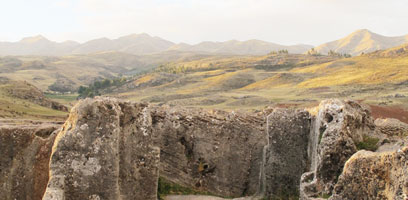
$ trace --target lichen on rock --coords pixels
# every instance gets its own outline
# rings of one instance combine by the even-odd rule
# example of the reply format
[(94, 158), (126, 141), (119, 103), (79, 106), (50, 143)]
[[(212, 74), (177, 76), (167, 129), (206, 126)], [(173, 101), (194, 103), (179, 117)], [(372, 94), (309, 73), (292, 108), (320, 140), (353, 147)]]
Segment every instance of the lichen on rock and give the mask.
[(352, 199), (373, 199), (406, 200), (408, 197), (408, 147), (403, 148), (393, 152), (386, 152), (380, 153), (362, 150), (353, 155), (346, 163), (344, 169), (335, 186), (333, 196), (329, 199), (333, 200)]
[(58, 125), (54, 124), (41, 124), (39, 125), (30, 125), (18, 126), (14, 125), (10, 126), (6, 125), (0, 125), (0, 150), (1, 154), (0, 159), (0, 199), (9, 200), (19, 199), (32, 200), (41, 200), (47, 185), (48, 179), (49, 161), (51, 154), (51, 148), (54, 142), (55, 137), (57, 133)]
[(342, 172), (344, 164), (357, 150), (356, 144), (363, 140), (364, 135), (372, 135), (374, 131), (374, 123), (368, 108), (359, 104), (355, 101), (347, 100), (329, 99), (321, 102), (319, 106), (319, 111), (314, 121), (313, 128), (309, 143), (309, 153), (311, 164), (311, 171), (306, 174), (302, 177), (300, 188), (301, 195), (301, 199), (310, 199), (325, 195), (330, 195), (337, 181), (338, 177)]
[(159, 152), (157, 148), (153, 146), (152, 138), (145, 134), (152, 130), (145, 127), (150, 125), (145, 116), (147, 105), (119, 101), (107, 98), (99, 98), (94, 100), (86, 99), (73, 108), (69, 117), (58, 136), (54, 146), (50, 163), (50, 178), (46, 192), (44, 196), (44, 200), (52, 199), (56, 200), (61, 199), (132, 199), (156, 199), (156, 193), (158, 174)]

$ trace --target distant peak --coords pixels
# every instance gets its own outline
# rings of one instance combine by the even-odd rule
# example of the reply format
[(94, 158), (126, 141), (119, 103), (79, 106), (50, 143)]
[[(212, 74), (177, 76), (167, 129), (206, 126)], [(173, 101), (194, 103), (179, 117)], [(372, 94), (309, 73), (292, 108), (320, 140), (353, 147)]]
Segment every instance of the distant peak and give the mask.
[(132, 34), (121, 37), (122, 38), (150, 38), (151, 36), (149, 34), (145, 33), (142, 33), (138, 34)]
[(30, 37), (26, 37), (21, 40), (20, 42), (25, 43), (33, 43), (43, 41), (51, 42), (48, 39), (41, 35), (37, 35), (37, 36)]
[(372, 32), (370, 30), (366, 29), (360, 29), (355, 32)]
[(352, 33), (352, 35), (361, 34), (375, 34), (373, 32), (367, 29), (360, 29)]
[(81, 44), (77, 42), (72, 40), (67, 40), (63, 42), (62, 43), (62, 44), (71, 45), (77, 45)]

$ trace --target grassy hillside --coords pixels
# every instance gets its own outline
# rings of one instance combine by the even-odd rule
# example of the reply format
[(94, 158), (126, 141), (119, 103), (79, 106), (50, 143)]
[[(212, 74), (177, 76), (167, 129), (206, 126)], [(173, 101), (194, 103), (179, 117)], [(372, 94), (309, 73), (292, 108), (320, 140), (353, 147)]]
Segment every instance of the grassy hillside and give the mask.
[[(408, 46), (401, 46), (387, 50), (350, 58), (330, 56), (276, 53), (263, 56), (241, 56), (181, 54), (173, 52), (175, 56), (169, 56), (174, 62), (163, 62), (160, 55), (154, 55), (162, 64), (149, 73), (132, 77), (119, 84), (114, 84), (110, 87), (102, 87), (98, 92), (108, 96), (112, 96), (137, 101), (142, 101), (157, 104), (163, 103), (191, 107), (216, 108), (229, 110), (236, 109), (261, 109), (267, 106), (292, 107), (309, 107), (316, 106), (322, 99), (333, 98), (349, 98), (370, 104), (376, 117), (394, 117), (408, 122)], [(26, 64), (31, 57), (18, 58), (8, 57), (1, 60), (3, 73), (17, 80), (27, 76), (35, 83), (46, 86), (52, 82), (52, 75), (53, 70), (63, 73), (77, 85), (87, 83), (78, 76), (91, 77), (94, 73), (101, 74), (101, 68), (111, 73), (119, 73), (120, 69), (128, 70), (133, 60), (122, 59), (121, 54), (97, 54), (89, 57), (82, 55), (61, 58), (49, 57), (41, 61), (54, 64), (42, 65)], [(15, 86), (2, 86), (2, 110), (1, 115), (8, 117), (36, 117), (44, 118), (64, 115), (20, 99), (16, 102), (23, 102), (12, 105), (13, 99), (5, 88)], [(77, 94), (61, 95), (49, 94), (46, 96), (65, 105), (74, 104)], [(121, 63), (122, 68), (109, 67), (95, 64), (99, 61), (114, 63)], [(61, 65), (69, 62), (79, 65)], [(24, 105), (28, 103), (29, 107)]]
[(0, 77), (4, 77), (13, 80), (27, 81), (44, 91), (55, 92), (55, 91), (64, 93), (69, 92), (76, 92), (79, 86), (90, 84), (97, 80), (110, 79), (121, 76), (130, 76), (153, 69), (161, 64), (165, 64), (171, 61), (176, 62), (181, 62), (209, 57), (209, 54), (199, 54), (184, 52), (169, 51), (163, 53), (140, 56), (117, 52), (106, 52), (90, 54), (63, 56), (10, 56), (0, 57)]
[(138, 61), (138, 57), (132, 55), (110, 52), (112, 53), (104, 53), (88, 55), (78, 55), (59, 57), (22, 56), (16, 57), (0, 57), (0, 77), (5, 77), (14, 80), (28, 81), (44, 91), (49, 90), (59, 91), (63, 92), (74, 91), (81, 85), (90, 83), (98, 79), (115, 77), (122, 73), (126, 73), (129, 71), (143, 68), (144, 65)]
[(68, 113), (67, 110), (63, 111), (52, 109), (52, 104), (48, 104), (53, 101), (51, 101), (40, 94), (38, 94), (36, 89), (31, 85), (24, 82), (6, 80), (1, 78), (0, 83), (0, 119), (6, 119), (11, 118), (21, 120), (28, 120), (26, 119), (36, 120), (63, 121), (66, 117)]
[(179, 62), (169, 63), (156, 69), (156, 72), (135, 78), (122, 87), (114, 89), (114, 93), (108, 94), (120, 97), (140, 101), (146, 101), (156, 103), (166, 103), (178, 105), (228, 109), (243, 108), (253, 108), (257, 109), (269, 105), (279, 103), (285, 103), (296, 98), (293, 85), (299, 81), (310, 76), (300, 77), (289, 71), (295, 68), (321, 63), (326, 63), (340, 58), (339, 57), (286, 54), (282, 54), (271, 54), (264, 56), (222, 56), (215, 56), (194, 60)]
[[(255, 57), (251, 56), (245, 57), (210, 57), (187, 61), (164, 64), (154, 72), (134, 78), (119, 88), (114, 88), (112, 92), (106, 95), (139, 101), (196, 107), (231, 109), (260, 109), (266, 106), (295, 107), (315, 106), (321, 99), (332, 98), (349, 98), (358, 100), (374, 106), (376, 115), (381, 114), (378, 109), (392, 109), (386, 112), (397, 114), (401, 120), (408, 120), (404, 109), (408, 111), (408, 55), (402, 46), (387, 50), (350, 58), (344, 58), (324, 56), (278, 54)], [(398, 109), (402, 111), (393, 112)]]

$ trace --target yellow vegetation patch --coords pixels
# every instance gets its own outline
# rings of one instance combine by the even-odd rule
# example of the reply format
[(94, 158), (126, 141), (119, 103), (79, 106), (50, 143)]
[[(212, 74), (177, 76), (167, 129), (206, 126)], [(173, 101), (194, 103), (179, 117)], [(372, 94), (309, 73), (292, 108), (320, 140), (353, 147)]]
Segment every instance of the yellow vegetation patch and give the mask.
[(137, 85), (151, 81), (154, 77), (152, 74), (147, 74), (149, 75), (146, 75), (134, 81), (134, 84)]
[(241, 89), (242, 90), (260, 89), (264, 89), (282, 87), (289, 87), (296, 83), (299, 79), (299, 77), (297, 77), (291, 74), (287, 73), (277, 73), (277, 74), (273, 76), (260, 81), (258, 81), (247, 86)]
[(398, 58), (380, 58), (360, 57), (356, 57), (351, 60), (355, 62), (355, 64), (338, 67), (328, 68), (333, 62), (301, 69), (296, 69), (292, 72), (305, 73), (316, 73), (321, 75), (315, 78), (310, 79), (298, 84), (299, 87), (308, 88), (330, 86), (338, 85), (359, 84), (365, 85), (372, 84), (397, 83), (408, 80), (408, 57)]

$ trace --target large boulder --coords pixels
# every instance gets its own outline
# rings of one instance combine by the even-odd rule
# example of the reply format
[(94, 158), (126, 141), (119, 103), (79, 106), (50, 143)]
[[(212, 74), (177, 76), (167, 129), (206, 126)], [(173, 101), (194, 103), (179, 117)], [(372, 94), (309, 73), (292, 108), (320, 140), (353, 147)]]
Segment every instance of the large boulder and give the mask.
[(308, 170), (308, 143), (310, 132), (311, 118), (309, 112), (303, 110), (283, 109), (275, 109), (267, 118), (267, 122), (268, 144), (265, 150), (265, 162), (263, 167), (264, 171), (263, 184), (264, 185), (263, 192), (266, 197), (274, 199), (293, 199), (298, 197), (299, 193), (299, 186), (301, 175)]
[(0, 150), (1, 154), (0, 159), (0, 199), (5, 200), (41, 200), (47, 185), (48, 179), (49, 161), (51, 154), (51, 150), (57, 131), (58, 125), (52, 124), (42, 124), (38, 125), (0, 125)]
[(86, 199), (97, 200), (101, 199), (112, 200), (120, 199), (125, 200), (152, 200), (157, 198), (158, 167), (159, 161), (159, 149), (153, 146), (150, 113), (146, 104), (139, 104), (119, 101), (107, 98), (100, 98), (93, 100), (87, 99), (76, 105), (72, 110), (68, 119), (59, 133), (52, 149), (52, 157), (50, 163), (50, 178), (43, 200), (62, 200)]
[(335, 186), (331, 200), (341, 200), (345, 199), (354, 200), (366, 199), (391, 200), (406, 200), (408, 197), (408, 147), (406, 147), (394, 152), (376, 153), (362, 150), (353, 155), (346, 163), (343, 171), (336, 185)]
[(314, 120), (309, 143), (309, 154), (311, 161), (311, 171), (302, 175), (300, 188), (301, 192), (301, 199), (311, 199), (321, 197), (326, 197), (331, 194), (334, 187), (346, 161), (358, 150), (357, 145), (365, 139), (363, 138), (373, 134), (374, 130), (374, 123), (368, 108), (354, 101), (348, 100), (329, 99), (321, 102), (318, 109), (318, 114)]
[(375, 120), (375, 124), (377, 131), (388, 136), (408, 136), (408, 124), (405, 123), (400, 121), (397, 119), (390, 118), (382, 119), (381, 120), (380, 118)]
[(220, 111), (211, 111), (199, 109), (186, 109), (178, 107), (171, 107), (163, 106), (152, 109), (152, 128), (156, 137), (156, 143), (160, 148), (161, 152), (160, 169), (160, 176), (178, 184), (199, 190), (203, 190), (220, 196), (237, 197), (254, 194), (257, 190), (259, 183), (260, 166), (262, 161), (262, 149), (266, 144), (267, 140), (264, 128), (264, 117), (240, 113)]

